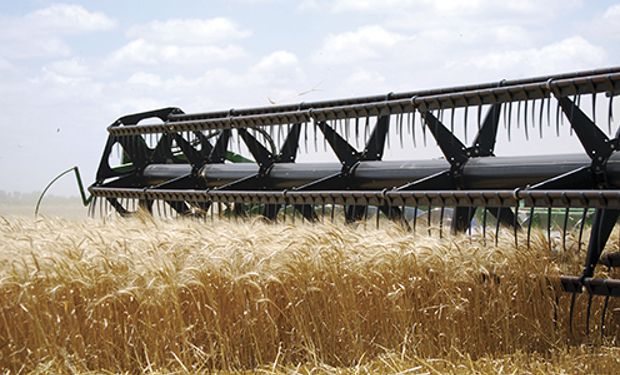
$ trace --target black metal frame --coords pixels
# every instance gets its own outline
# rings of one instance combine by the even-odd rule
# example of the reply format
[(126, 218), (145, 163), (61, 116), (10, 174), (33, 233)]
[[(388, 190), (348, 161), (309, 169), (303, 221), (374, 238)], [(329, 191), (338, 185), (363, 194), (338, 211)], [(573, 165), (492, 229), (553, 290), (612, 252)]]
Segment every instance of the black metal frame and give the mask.
[[(123, 215), (131, 213), (130, 200), (151, 213), (156, 202), (162, 202), (179, 215), (205, 216), (216, 211), (221, 215), (221, 204), (231, 205), (237, 215), (246, 214), (252, 205), (260, 205), (260, 214), (269, 220), (276, 220), (280, 211), (290, 206), (306, 220), (319, 221), (317, 210), (325, 216), (325, 206), (342, 206), (345, 220), (350, 223), (368, 218), (370, 208), (375, 207), (388, 218), (415, 228), (419, 207), (427, 208), (429, 225), (432, 207), (441, 207), (440, 236), (445, 207), (454, 207), (451, 224), (452, 233), (469, 231), (477, 208), (482, 208), (485, 234), (487, 212), (496, 218), (496, 239), (501, 223), (517, 233), (523, 224), (518, 217), (519, 208), (569, 208), (595, 209), (584, 269), (581, 277), (562, 277), (562, 286), (574, 296), (585, 288), (590, 295), (620, 296), (620, 281), (595, 279), (594, 271), (620, 212), (620, 155), (614, 155), (620, 144), (617, 133), (612, 140), (597, 126), (595, 112), (597, 94), (605, 93), (609, 97), (608, 125), (611, 129), (613, 97), (620, 90), (620, 68), (606, 69), (479, 85), (300, 104), (194, 114), (185, 114), (177, 108), (169, 108), (122, 117), (108, 128), (109, 134), (95, 182), (89, 189), (94, 198), (91, 209), (94, 213), (97, 199), (101, 199)], [(541, 137), (546, 109), (547, 125), (551, 124), (552, 98), (556, 101), (556, 132), (565, 117), (585, 150), (585, 156), (571, 155), (573, 162), (531, 156), (480, 181), (474, 176), (486, 173), (503, 160), (494, 156), (497, 133), (502, 114), (510, 137), (513, 108), (516, 104), (517, 127), (523, 114), (525, 136), (529, 137), (529, 125), (539, 125)], [(427, 169), (420, 169), (417, 162), (405, 164), (394, 174), (395, 162), (382, 161), (391, 130), (395, 128), (402, 142), (405, 125), (416, 143), (416, 118), (420, 118), (421, 135), (432, 134), (445, 159), (425, 163)], [(318, 133), (338, 158), (338, 164), (295, 164), (302, 136), (307, 148), (309, 128), (316, 146)], [(455, 136), (453, 129), (456, 108), (465, 108), (464, 125), (467, 129), (468, 110), (477, 108), (479, 132), (469, 148)], [(225, 163), (229, 145), (235, 134), (255, 159), (255, 165)], [(131, 162), (130, 168), (119, 172), (108, 164), (114, 145), (120, 145), (122, 152)], [(592, 96), (593, 118), (588, 117), (579, 107), (583, 95)], [(537, 176), (527, 176), (514, 168), (525, 168), (529, 162), (538, 165)], [(350, 142), (351, 137), (359, 144), (360, 126), (364, 127), (364, 147), (359, 151)], [(154, 117), (162, 123), (145, 125), (139, 122)], [(450, 128), (442, 121), (445, 110), (450, 112)], [(408, 207), (415, 207), (413, 222), (406, 217)], [(370, 133), (370, 123), (374, 117), (374, 128)], [(532, 224), (528, 222), (528, 242)], [(550, 244), (551, 223), (547, 227)], [(566, 214), (563, 231), (567, 230)]]

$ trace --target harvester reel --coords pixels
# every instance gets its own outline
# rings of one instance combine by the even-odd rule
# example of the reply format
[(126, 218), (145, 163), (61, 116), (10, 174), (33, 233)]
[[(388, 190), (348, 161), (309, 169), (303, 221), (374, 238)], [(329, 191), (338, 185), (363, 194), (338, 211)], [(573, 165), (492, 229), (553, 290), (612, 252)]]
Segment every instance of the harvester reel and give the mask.
[[(580, 293), (605, 296), (605, 311), (609, 296), (620, 296), (620, 280), (596, 278), (595, 269), (600, 262), (609, 267), (618, 267), (620, 255), (602, 255), (620, 212), (620, 159), (618, 134), (612, 135), (613, 98), (620, 88), (620, 67), (484, 84), (309, 103), (187, 114), (174, 107), (122, 117), (108, 128), (109, 135), (94, 184), (88, 189), (92, 195), (91, 212), (114, 210), (124, 216), (142, 206), (145, 212), (205, 218), (259, 215), (270, 221), (297, 219), (310, 222), (342, 220), (347, 223), (387, 218), (414, 232), (419, 228), (439, 236), (449, 229), (453, 233), (474, 233), (497, 240), (502, 230), (512, 233), (517, 244), (520, 231), (527, 235), (528, 247), (533, 226), (546, 227), (549, 246), (553, 247), (552, 232), (562, 232), (564, 249), (571, 222), (576, 222), (580, 245), (586, 222), (593, 212), (584, 270), (580, 276), (561, 278), (563, 288), (574, 296)], [(579, 139), (584, 151), (561, 155), (497, 156), (497, 134), (504, 131), (510, 141), (519, 130), (527, 139), (558, 134), (564, 125)], [(430, 160), (384, 160), (385, 149), (399, 147), (406, 153), (426, 141), (430, 133), (444, 157)], [(332, 151), (338, 161), (322, 163), (311, 160), (298, 162), (298, 155), (310, 149)], [(607, 134), (597, 122), (597, 98), (607, 95)], [(115, 146), (126, 163), (116, 168), (108, 164)], [(581, 98), (590, 96), (591, 114), (585, 114)], [(147, 125), (140, 121), (155, 116), (163, 122)], [(472, 142), (467, 139), (471, 130), (478, 130)]]

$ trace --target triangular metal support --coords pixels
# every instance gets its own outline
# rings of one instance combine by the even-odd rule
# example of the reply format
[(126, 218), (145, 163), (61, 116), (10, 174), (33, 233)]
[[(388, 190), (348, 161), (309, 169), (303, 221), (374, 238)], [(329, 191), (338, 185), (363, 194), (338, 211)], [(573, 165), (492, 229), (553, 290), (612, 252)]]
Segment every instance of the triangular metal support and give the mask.
[[(301, 133), (301, 123), (297, 123), (290, 127), (290, 129), (278, 155), (275, 158), (275, 163), (291, 163), (295, 162), (298, 149), (299, 138)], [(263, 209), (262, 215), (266, 218), (271, 221), (275, 220), (282, 205), (280, 204), (266, 204)], [(305, 216), (308, 212), (308, 207), (302, 207), (298, 209), (308, 220), (312, 219)]]
[(259, 141), (244, 128), (238, 128), (237, 130), (239, 134), (244, 141), (250, 152), (258, 164), (261, 171), (265, 171), (267, 169), (272, 165), (274, 161), (274, 157), (272, 153), (265, 148)]
[(299, 138), (301, 133), (301, 123), (298, 123), (291, 126), (286, 139), (281, 148), (280, 153), (276, 156), (275, 161), (277, 163), (290, 163), (295, 162), (296, 157), (298, 149)]
[[(231, 136), (231, 129), (223, 129), (220, 134), (214, 146), (212, 146), (208, 153), (207, 161), (211, 164), (219, 164), (224, 163), (226, 157), (226, 153), (228, 146), (229, 140)], [(208, 141), (206, 143), (210, 145)]]
[(159, 140), (152, 152), (150, 159), (152, 163), (159, 163), (164, 164), (168, 162), (174, 158), (174, 155), (172, 153), (172, 137), (168, 134), (163, 133)]
[[(442, 122), (429, 112), (423, 114), (427, 127), (432, 134), (446, 159), (450, 164), (450, 170), (442, 172), (399, 188), (405, 190), (430, 190), (464, 188), (460, 178), (461, 173), (464, 166), (470, 158), (479, 157), (493, 157), (501, 109), (501, 104), (494, 104), (488, 111), (481, 127), (471, 147), (467, 148)], [(471, 224), (476, 207), (455, 207), (452, 220), (451, 229), (453, 233), (460, 232), (467, 230)], [(514, 226), (516, 222), (512, 209), (503, 207), (498, 210), (493, 209), (487, 210), (503, 224), (510, 226)]]
[(174, 133), (173, 138), (176, 143), (179, 147), (184, 155), (185, 155), (192, 166), (195, 169), (199, 168), (204, 162), (204, 160), (198, 151), (188, 142), (180, 135), (178, 133)]
[(584, 112), (567, 97), (560, 97), (558, 100), (562, 110), (569, 120), (570, 124), (589, 157), (595, 162), (599, 162), (604, 163), (616, 148), (616, 142), (609, 139)]
[(501, 109), (501, 104), (494, 104), (489, 109), (486, 115), (483, 123), (474, 141), (472, 146), (468, 149), (470, 157), (483, 157), (494, 156), (494, 150), (496, 142)]
[[(566, 97), (558, 97), (557, 99), (563, 112), (570, 122), (571, 126), (592, 162), (590, 166), (575, 170), (546, 183), (548, 184), (562, 182), (567, 185), (577, 182), (590, 187), (594, 185), (599, 188), (609, 188), (605, 169), (607, 161), (619, 145), (618, 138), (611, 140), (598, 127), (573, 101)], [(580, 290), (585, 279), (593, 276), (597, 264), (613, 229), (620, 215), (620, 210), (600, 208), (595, 213), (592, 224), (585, 263), (579, 284)], [(588, 306), (588, 320), (589, 318), (589, 304)]]
[(582, 279), (593, 276), (595, 268), (597, 264), (614, 227), (620, 215), (620, 210), (612, 209), (597, 209), (593, 219), (584, 269), (582, 275)]
[(361, 160), (369, 161), (380, 160), (382, 159), (384, 152), (386, 138), (389, 128), (390, 116), (380, 116), (377, 120), (376, 124), (370, 137), (367, 142), (363, 152), (360, 157)]
[(130, 157), (132, 163), (136, 170), (142, 170), (147, 164), (151, 153), (143, 137), (139, 135), (133, 135), (129, 136), (121, 136), (117, 137), (118, 141), (121, 145), (124, 153)]
[(452, 167), (453, 169), (461, 167), (468, 160), (467, 149), (465, 145), (448, 129), (434, 116), (429, 112), (425, 112), (423, 116), (426, 123), (427, 127), (434, 137), (438, 145), (445, 157)]
[(201, 148), (200, 152), (203, 157), (203, 158), (207, 159), (213, 150), (213, 147), (209, 141), (209, 140), (202, 132), (198, 131), (197, 130), (194, 134), (198, 140), (201, 146)]
[(341, 163), (345, 169), (349, 169), (359, 161), (361, 155), (343, 138), (331, 127), (325, 122), (321, 121), (316, 124), (323, 133), (325, 138)]

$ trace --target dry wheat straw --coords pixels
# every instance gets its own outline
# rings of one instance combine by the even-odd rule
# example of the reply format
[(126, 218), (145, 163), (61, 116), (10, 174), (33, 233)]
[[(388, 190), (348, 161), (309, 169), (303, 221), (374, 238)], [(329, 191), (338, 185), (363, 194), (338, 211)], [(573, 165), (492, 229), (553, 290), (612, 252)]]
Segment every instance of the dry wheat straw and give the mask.
[[(558, 292), (557, 277), (561, 272), (578, 272), (580, 259), (572, 243), (568, 252), (548, 250), (545, 237), (537, 232), (529, 250), (524, 241), (515, 249), (513, 238), (505, 233), (495, 248), (493, 241), (461, 237), (440, 239), (411, 234), (392, 224), (377, 230), (334, 225), (268, 225), (258, 221), (235, 224), (228, 222), (126, 220), (109, 222), (11, 219), (0, 224), (0, 366), (12, 371), (41, 369), (40, 365), (66, 372), (97, 370), (139, 372), (144, 370), (171, 369), (192, 371), (221, 369), (234, 370), (261, 368), (294, 369), (296, 364), (354, 368), (364, 362), (371, 370), (382, 356), (398, 354), (397, 371), (409, 362), (429, 371), (424, 357), (463, 362), (464, 356), (485, 367), (485, 359), (517, 353), (549, 353), (570, 343), (591, 342), (596, 335), (584, 338), (585, 297), (578, 300), (575, 336), (567, 333), (568, 297)], [(613, 301), (606, 331), (618, 332), (617, 302)], [(601, 303), (594, 303), (594, 323), (598, 324)]]

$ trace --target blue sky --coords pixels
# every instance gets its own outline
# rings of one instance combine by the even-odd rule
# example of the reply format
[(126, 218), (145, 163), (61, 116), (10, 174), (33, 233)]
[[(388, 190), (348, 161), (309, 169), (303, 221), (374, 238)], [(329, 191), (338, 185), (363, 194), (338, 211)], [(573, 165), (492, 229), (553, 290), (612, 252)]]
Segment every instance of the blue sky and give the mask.
[[(131, 1), (106, 0), (69, 2), (39, 1), (2, 1), (0, 7), (0, 125), (3, 131), (0, 140), (0, 191), (39, 191), (58, 172), (77, 164), (91, 183), (106, 136), (105, 127), (123, 114), (166, 106), (178, 106), (188, 112), (277, 103), (307, 101), (346, 96), (383, 93), (618, 65), (620, 58), (617, 46), (620, 38), (620, 3), (608, 1), (551, 0), (547, 1), (431, 0), (327, 0)], [(553, 146), (534, 140), (529, 149), (568, 151), (563, 140)], [(58, 194), (76, 194), (73, 182), (64, 181), (53, 191)], [(505, 146), (506, 152), (523, 152), (523, 145)]]

